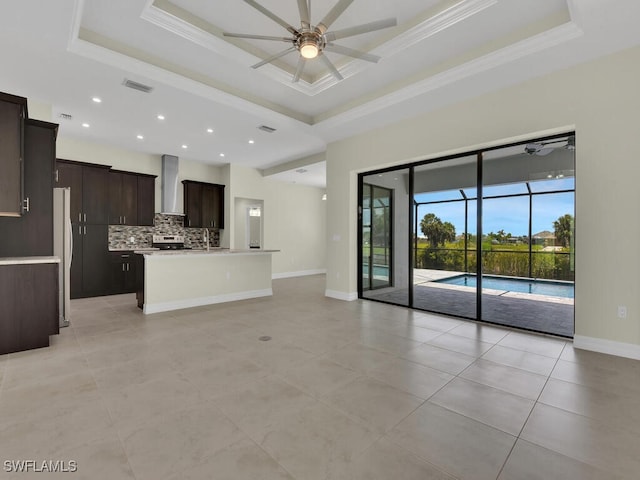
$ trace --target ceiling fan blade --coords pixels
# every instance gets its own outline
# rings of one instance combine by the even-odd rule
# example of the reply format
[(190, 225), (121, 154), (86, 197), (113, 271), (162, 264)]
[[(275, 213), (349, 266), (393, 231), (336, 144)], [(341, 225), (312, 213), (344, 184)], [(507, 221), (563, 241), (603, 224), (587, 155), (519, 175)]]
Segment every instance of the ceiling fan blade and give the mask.
[(379, 61), (381, 57), (371, 54), (367, 53), (347, 47), (330, 43), (325, 46), (324, 50), (340, 54), (367, 61), (375, 63)]
[(301, 76), (304, 69), (306, 63), (306, 59), (300, 55), (298, 60), (298, 64), (292, 82), (296, 84), (299, 80)]
[(306, 0), (298, 0), (298, 5), (300, 16), (301, 23), (304, 28), (310, 28), (310, 17), (309, 6)]
[(362, 34), (398, 25), (397, 24), (397, 19), (392, 18), (376, 21), (369, 23), (325, 33), (325, 37), (327, 41), (332, 41)]
[(285, 37), (280, 37), (268, 36), (248, 34), (234, 33), (227, 32), (223, 32), (223, 36), (231, 37), (236, 38), (245, 38), (249, 39), (268, 40), (278, 41), (293, 42), (294, 40), (293, 38)]
[(327, 55), (319, 55), (319, 57), (325, 64), (330, 71), (337, 80), (343, 80), (342, 76), (337, 69), (333, 64), (326, 56)]
[(295, 46), (275, 54), (260, 62), (254, 65), (252, 65), (252, 68), (256, 69), (281, 57), (291, 52), (296, 51), (296, 50)]
[(268, 17), (292, 33), (299, 34), (298, 30), (296, 29), (281, 18), (269, 10), (259, 4), (253, 0), (243, 0), (248, 4)]
[(354, 0), (339, 0), (334, 6), (326, 15), (317, 26), (316, 29), (320, 30), (323, 35), (334, 22), (346, 9)]

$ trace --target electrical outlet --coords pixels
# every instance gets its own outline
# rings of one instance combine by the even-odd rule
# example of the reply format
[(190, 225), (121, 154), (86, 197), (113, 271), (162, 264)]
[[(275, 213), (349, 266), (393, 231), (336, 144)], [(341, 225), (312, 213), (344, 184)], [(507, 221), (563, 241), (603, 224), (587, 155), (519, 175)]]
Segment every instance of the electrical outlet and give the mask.
[(619, 305), (617, 308), (617, 315), (619, 319), (623, 319), (627, 318), (627, 307), (623, 305)]
[(130, 243), (135, 243), (135, 237), (133, 236), (131, 236), (129, 240), (130, 240)]

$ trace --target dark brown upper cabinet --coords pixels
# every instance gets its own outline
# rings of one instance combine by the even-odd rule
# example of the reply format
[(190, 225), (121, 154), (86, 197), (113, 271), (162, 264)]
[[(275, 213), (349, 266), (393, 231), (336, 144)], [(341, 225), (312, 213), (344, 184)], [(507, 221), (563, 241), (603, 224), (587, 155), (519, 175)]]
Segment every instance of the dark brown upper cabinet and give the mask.
[(0, 93), (0, 216), (18, 217), (22, 215), (24, 206), (23, 199), (23, 176), (24, 120), (27, 116), (27, 99), (4, 93)]
[(57, 187), (71, 187), (71, 222), (76, 223), (102, 225), (108, 224), (109, 214), (108, 202), (109, 198), (109, 166), (102, 166), (58, 159), (57, 164)]
[(109, 225), (128, 225), (153, 226), (155, 210), (155, 176), (130, 172), (111, 170), (109, 174)]
[(207, 183), (188, 180), (183, 180), (184, 190), (185, 227), (210, 228), (224, 228), (224, 185)]

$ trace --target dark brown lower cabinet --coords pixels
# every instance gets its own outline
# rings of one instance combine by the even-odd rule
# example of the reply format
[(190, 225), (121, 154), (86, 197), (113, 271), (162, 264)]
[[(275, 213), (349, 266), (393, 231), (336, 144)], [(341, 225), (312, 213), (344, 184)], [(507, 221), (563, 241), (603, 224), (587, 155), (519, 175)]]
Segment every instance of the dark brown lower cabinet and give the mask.
[(110, 287), (110, 293), (117, 294), (132, 293), (136, 291), (136, 265), (133, 252), (110, 252), (110, 270), (111, 274)]
[(36, 264), (22, 264), (0, 265), (0, 354), (4, 354), (49, 346), (49, 335), (59, 333), (58, 320), (58, 263), (38, 263)]
[(110, 286), (110, 269), (108, 251), (108, 225), (72, 224), (73, 236), (73, 256), (71, 264), (71, 298), (79, 298), (108, 295)]

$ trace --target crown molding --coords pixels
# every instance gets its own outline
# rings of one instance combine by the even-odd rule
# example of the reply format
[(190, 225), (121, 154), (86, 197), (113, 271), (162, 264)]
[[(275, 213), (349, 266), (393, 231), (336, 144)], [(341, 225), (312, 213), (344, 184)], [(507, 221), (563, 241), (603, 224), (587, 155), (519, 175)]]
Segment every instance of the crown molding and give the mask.
[[(142, 19), (220, 55), (233, 59), (244, 65), (248, 65), (264, 60), (248, 51), (196, 26), (158, 6), (153, 0), (149, 0), (141, 15)], [(371, 53), (387, 58), (448, 28), (498, 3), (498, 0), (461, 0), (460, 2), (427, 19), (415, 26), (401, 33), (382, 45), (372, 50)], [(260, 72), (275, 81), (309, 96), (315, 96), (341, 82), (329, 73), (311, 83), (303, 79), (295, 83), (291, 82), (292, 74), (274, 64), (268, 64), (260, 68)], [(351, 59), (338, 70), (345, 79), (364, 72), (374, 66), (355, 59)]]

